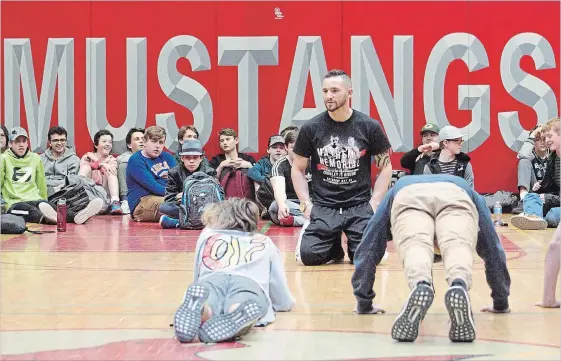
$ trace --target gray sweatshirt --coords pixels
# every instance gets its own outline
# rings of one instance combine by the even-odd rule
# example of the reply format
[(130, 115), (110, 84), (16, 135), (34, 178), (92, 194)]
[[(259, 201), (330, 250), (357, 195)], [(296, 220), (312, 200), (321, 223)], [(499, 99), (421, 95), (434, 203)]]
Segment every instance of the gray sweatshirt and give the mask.
[(270, 307), (266, 315), (260, 321), (264, 323), (275, 322), (275, 311), (290, 311), (295, 304), (295, 300), (289, 289), (281, 256), (279, 250), (269, 237), (258, 233), (251, 234), (239, 231), (221, 230), (214, 230), (207, 227), (201, 233), (197, 242), (194, 266), (194, 282), (198, 282), (215, 273), (221, 272), (250, 278), (260, 286), (269, 300)]
[(66, 176), (71, 175), (77, 175), (80, 167), (80, 160), (77, 156), (75, 151), (72, 147), (67, 146), (64, 153), (60, 158), (56, 159), (53, 158), (52, 150), (49, 148), (42, 154), (40, 156), (44, 168), (49, 197), (53, 192), (54, 188), (64, 184)]

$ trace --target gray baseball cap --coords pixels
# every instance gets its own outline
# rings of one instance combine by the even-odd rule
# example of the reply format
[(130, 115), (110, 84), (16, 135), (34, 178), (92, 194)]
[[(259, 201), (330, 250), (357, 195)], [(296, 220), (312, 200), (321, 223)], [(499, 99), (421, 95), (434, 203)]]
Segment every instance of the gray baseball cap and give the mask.
[(15, 127), (11, 129), (9, 135), (9, 140), (12, 141), (16, 140), (19, 136), (23, 136), (27, 138), (29, 138), (27, 131), (24, 128), (20, 127)]
[(440, 130), (439, 135), (439, 140), (441, 141), (455, 139), (462, 138), (462, 139), (466, 137), (466, 135), (461, 133), (461, 131), (459, 128), (452, 126), (445, 126)]

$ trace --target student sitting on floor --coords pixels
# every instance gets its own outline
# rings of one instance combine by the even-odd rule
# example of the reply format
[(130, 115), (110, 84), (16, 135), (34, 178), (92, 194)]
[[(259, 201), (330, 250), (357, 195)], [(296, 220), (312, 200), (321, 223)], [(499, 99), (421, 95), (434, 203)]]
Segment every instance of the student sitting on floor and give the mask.
[(161, 204), (159, 210), (163, 215), (160, 219), (160, 225), (164, 228), (179, 228), (179, 223), (180, 204), (183, 194), (183, 187), (185, 180), (196, 172), (202, 172), (212, 177), (216, 177), (216, 170), (208, 165), (203, 164), (204, 154), (201, 142), (197, 139), (183, 141), (181, 150), (179, 154), (181, 162), (170, 170), (164, 198), (165, 202)]
[(256, 233), (259, 211), (255, 203), (246, 199), (231, 198), (222, 202), (210, 205), (203, 214), (203, 220), (206, 226), (198, 238), (195, 254), (194, 283), (190, 285), (185, 294), (183, 303), (175, 314), (174, 324), (176, 337), (183, 343), (190, 342), (198, 337), (201, 342), (210, 343), (227, 341), (246, 334), (257, 322), (261, 327), (275, 321), (275, 311), (290, 311), (296, 302), (288, 287), (282, 258), (279, 250), (269, 237)]

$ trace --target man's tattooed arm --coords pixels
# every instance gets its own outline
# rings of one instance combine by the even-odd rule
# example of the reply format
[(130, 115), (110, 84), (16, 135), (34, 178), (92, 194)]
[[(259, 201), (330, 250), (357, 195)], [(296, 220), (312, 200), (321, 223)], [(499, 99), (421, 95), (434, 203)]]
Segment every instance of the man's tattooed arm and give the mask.
[(389, 151), (387, 151), (382, 153), (381, 153), (374, 156), (375, 163), (377, 168), (380, 169), (382, 169), (386, 167), (390, 162), (390, 158)]

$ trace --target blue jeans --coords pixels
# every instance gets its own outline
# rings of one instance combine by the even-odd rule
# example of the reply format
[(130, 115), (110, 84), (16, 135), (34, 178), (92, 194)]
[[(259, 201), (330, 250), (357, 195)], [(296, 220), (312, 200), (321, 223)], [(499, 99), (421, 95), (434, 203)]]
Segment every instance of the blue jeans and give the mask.
[[(535, 193), (529, 193), (524, 197), (523, 204), (523, 210), (524, 214), (529, 215), (533, 215), (544, 219), (543, 210), (543, 202), (539, 195)], [(560, 222), (560, 207), (556, 207), (549, 210), (545, 217), (549, 227), (557, 227)]]
[(179, 207), (176, 203), (164, 202), (159, 207), (159, 212), (163, 214), (168, 216), (172, 218), (179, 219), (179, 212), (180, 208)]

